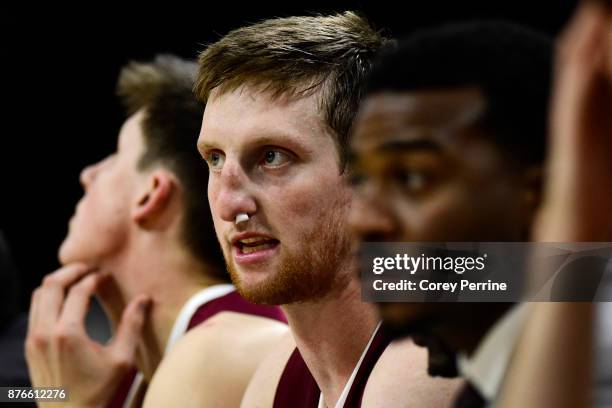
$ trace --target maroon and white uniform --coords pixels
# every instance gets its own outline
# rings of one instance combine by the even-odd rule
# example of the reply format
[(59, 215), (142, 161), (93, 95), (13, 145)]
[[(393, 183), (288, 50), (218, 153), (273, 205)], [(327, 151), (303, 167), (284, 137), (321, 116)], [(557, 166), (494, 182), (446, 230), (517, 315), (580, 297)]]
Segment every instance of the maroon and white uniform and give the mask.
[[(275, 394), (273, 408), (325, 408), (323, 397), (317, 384), (310, 372), (297, 347), (291, 355), (284, 369)], [(378, 324), (373, 334), (345, 387), (337, 403), (335, 408), (356, 408), (360, 407), (367, 381), (377, 361), (391, 341)]]
[[(205, 288), (191, 297), (181, 309), (173, 326), (164, 354), (168, 353), (181, 336), (194, 327), (219, 313), (228, 311), (269, 318), (275, 320), (286, 323), (286, 319), (281, 309), (275, 306), (258, 305), (250, 303), (240, 296), (232, 284), (221, 284)], [(132, 406), (144, 396), (143, 375), (134, 367), (123, 380), (107, 408), (127, 408)]]

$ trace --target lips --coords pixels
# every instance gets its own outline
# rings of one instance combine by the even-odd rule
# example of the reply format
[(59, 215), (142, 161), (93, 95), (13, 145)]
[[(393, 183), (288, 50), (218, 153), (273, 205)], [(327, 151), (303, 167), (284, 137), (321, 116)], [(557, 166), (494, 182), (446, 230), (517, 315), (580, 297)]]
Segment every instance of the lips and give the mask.
[(233, 245), (238, 249), (239, 253), (244, 254), (250, 254), (272, 248), (279, 244), (278, 240), (270, 237), (262, 236), (252, 236), (247, 238), (235, 239)]
[(278, 249), (280, 241), (270, 236), (256, 232), (244, 232), (234, 236), (231, 240), (235, 260), (240, 264), (254, 264), (264, 262), (274, 255)]
[(253, 253), (267, 249), (272, 248), (277, 245), (278, 245), (279, 241), (278, 240), (264, 237), (254, 237), (238, 240), (236, 244), (241, 253), (245, 254), (249, 254)]

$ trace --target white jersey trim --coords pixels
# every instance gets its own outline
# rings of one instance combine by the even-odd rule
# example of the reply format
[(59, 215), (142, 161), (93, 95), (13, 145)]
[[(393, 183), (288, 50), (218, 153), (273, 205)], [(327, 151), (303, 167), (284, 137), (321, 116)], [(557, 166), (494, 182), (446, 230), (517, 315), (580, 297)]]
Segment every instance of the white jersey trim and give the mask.
[[(211, 301), (226, 295), (235, 290), (234, 286), (230, 284), (220, 284), (205, 288), (190, 297), (181, 309), (173, 325), (164, 353), (164, 355), (168, 354), (177, 341), (184, 335), (191, 319), (199, 307)], [(138, 372), (127, 395), (122, 408), (130, 408), (136, 395), (144, 380), (143, 374)]]
[[(382, 322), (379, 322), (375, 329), (360, 358), (356, 365), (343, 390), (334, 408), (343, 408), (353, 383), (355, 379), (359, 369), (373, 341), (380, 327)], [(325, 401), (322, 393), (320, 393), (318, 408), (326, 408)]]

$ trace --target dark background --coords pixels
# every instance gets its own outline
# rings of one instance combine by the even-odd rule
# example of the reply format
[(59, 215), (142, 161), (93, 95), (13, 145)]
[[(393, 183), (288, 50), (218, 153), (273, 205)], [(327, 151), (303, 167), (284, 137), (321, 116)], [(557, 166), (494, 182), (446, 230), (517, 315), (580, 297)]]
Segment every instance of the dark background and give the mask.
[(33, 3), (21, 3), (18, 7), (4, 6), (0, 14), (2, 67), (2, 131), (0, 135), (0, 226), (9, 242), (22, 280), (21, 300), (22, 310), (27, 308), (31, 290), (39, 284), (42, 276), (58, 267), (56, 251), (67, 231), (67, 223), (82, 192), (77, 176), (84, 166), (100, 159), (114, 150), (117, 133), (124, 118), (114, 94), (115, 81), (121, 67), (131, 59), (146, 60), (161, 52), (192, 58), (209, 42), (214, 41), (231, 29), (265, 18), (348, 10), (362, 11), (378, 28), (387, 28), (394, 37), (401, 37), (419, 28), (446, 22), (490, 18), (514, 21), (556, 35), (566, 22), (574, 7), (576, 1), (564, 0), (500, 1), (430, 0), (409, 2), (371, 1), (298, 1), (282, 4), (252, 2), (245, 5), (229, 1), (211, 5), (204, 2), (189, 5), (172, 2), (156, 5), (152, 2), (138, 6), (121, 4), (54, 6), (40, 6)]

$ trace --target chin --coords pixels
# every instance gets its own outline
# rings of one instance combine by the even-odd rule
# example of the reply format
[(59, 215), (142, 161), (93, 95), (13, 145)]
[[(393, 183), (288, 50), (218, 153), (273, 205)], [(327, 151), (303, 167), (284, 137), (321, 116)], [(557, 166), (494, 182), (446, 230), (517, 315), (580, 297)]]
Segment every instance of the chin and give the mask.
[(226, 267), (230, 275), (233, 282), (238, 283), (246, 287), (251, 287), (255, 288), (261, 285), (274, 275), (278, 269), (275, 263), (270, 260), (263, 262), (246, 265), (239, 264), (232, 259), (228, 262), (226, 257)]
[(246, 299), (256, 303), (262, 303), (261, 294), (267, 292), (265, 288), (268, 286), (269, 279), (268, 278), (268, 274), (264, 272), (255, 272), (251, 271), (246, 273), (237, 269), (230, 269), (230, 274), (232, 282), (242, 296)]
[(61, 265), (65, 265), (76, 262), (80, 261), (79, 252), (79, 243), (84, 241), (78, 238), (78, 234), (77, 221), (75, 214), (70, 220), (68, 224), (68, 230), (66, 235), (58, 250), (58, 259)]
[(68, 236), (62, 243), (58, 251), (58, 259), (61, 265), (65, 266), (66, 265), (79, 262), (81, 263), (92, 264), (93, 257), (88, 254), (83, 247), (79, 245), (79, 241)]
[(70, 240), (68, 237), (62, 242), (58, 251), (58, 259), (61, 265), (66, 265), (70, 263), (76, 262), (74, 254), (74, 250)]
[(287, 290), (277, 278), (272, 271), (251, 271), (245, 272), (238, 269), (229, 268), (232, 282), (242, 297), (248, 301), (256, 304), (279, 305), (287, 303)]

